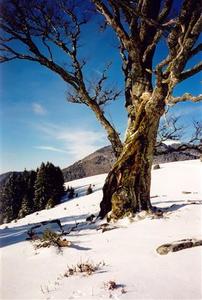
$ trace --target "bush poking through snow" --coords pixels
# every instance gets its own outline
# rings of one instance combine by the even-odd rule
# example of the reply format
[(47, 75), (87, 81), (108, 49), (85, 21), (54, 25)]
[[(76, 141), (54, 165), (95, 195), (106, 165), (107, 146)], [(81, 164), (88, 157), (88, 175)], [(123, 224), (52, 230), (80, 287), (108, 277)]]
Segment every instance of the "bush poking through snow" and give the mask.
[(67, 190), (67, 196), (69, 200), (73, 199), (75, 196), (75, 191), (73, 187), (68, 187)]
[(92, 223), (95, 217), (95, 216), (96, 215), (92, 214), (86, 218), (86, 222), (88, 222)]
[(115, 281), (109, 280), (111, 281), (109, 281), (105, 283), (104, 284), (105, 289), (110, 290), (114, 290), (118, 288), (118, 286)]
[(157, 164), (153, 166), (153, 170), (155, 170), (160, 169), (160, 165), (158, 164)]
[(86, 195), (88, 195), (94, 192), (93, 191), (91, 184), (90, 184), (86, 192)]
[(53, 245), (53, 246), (57, 246), (58, 248), (67, 247), (71, 245), (71, 242), (65, 239), (61, 238), (61, 236), (55, 232), (48, 229), (46, 229), (43, 234), (42, 237), (35, 240), (35, 245), (36, 249), (45, 247), (49, 247)]
[(92, 262), (87, 261), (85, 262), (77, 263), (77, 265), (76, 266), (68, 267), (67, 271), (64, 273), (64, 277), (68, 277), (79, 274), (88, 275), (88, 276), (91, 275), (97, 271), (103, 266), (106, 264), (103, 262), (97, 263), (99, 264), (95, 264)]
[(45, 229), (44, 234), (43, 232), (42, 239), (45, 241), (54, 241), (58, 239), (59, 237), (59, 235), (55, 232), (49, 229)]

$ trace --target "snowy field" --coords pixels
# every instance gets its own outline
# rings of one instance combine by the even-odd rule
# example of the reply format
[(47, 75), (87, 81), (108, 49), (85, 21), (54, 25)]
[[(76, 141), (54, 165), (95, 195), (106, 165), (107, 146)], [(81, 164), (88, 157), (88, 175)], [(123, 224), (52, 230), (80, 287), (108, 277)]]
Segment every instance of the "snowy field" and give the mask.
[[(59, 205), (52, 209), (31, 214), (20, 220), (6, 224), (0, 226), (1, 258), (1, 299), (96, 299), (188, 299), (202, 299), (202, 247), (196, 247), (165, 255), (159, 255), (155, 249), (162, 244), (186, 238), (202, 238), (202, 163), (197, 160), (162, 164), (160, 170), (152, 170), (152, 204), (158, 207), (163, 207), (166, 212), (163, 218), (152, 219), (141, 214), (133, 220), (124, 219), (115, 224), (117, 228), (104, 232), (97, 230), (99, 225), (105, 221), (89, 225), (85, 219), (92, 213), (96, 215), (99, 210), (99, 203), (102, 197), (102, 188), (106, 174), (73, 181), (67, 184), (74, 187), (79, 196), (72, 200), (65, 200)], [(36, 223), (43, 221), (51, 220), (56, 218), (60, 220), (66, 231), (78, 222), (78, 229), (65, 236), (73, 244), (69, 247), (63, 248), (63, 252), (58, 252), (56, 247), (44, 248), (35, 250), (32, 243), (26, 240), (27, 236), (26, 231)], [(82, 262), (90, 261), (94, 265), (101, 263), (100, 269), (91, 275), (86, 276), (79, 274), (68, 277), (63, 276), (68, 268)], [(89, 184), (93, 184), (93, 194), (86, 196), (85, 192)], [(114, 281), (118, 286), (113, 290), (109, 290), (108, 281)]]

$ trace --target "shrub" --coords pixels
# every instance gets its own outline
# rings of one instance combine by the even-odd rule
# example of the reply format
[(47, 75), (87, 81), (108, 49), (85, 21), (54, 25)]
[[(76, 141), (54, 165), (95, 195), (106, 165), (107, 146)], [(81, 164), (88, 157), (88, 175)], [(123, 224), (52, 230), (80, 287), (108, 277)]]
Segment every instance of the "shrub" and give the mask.
[(90, 184), (87, 190), (86, 195), (88, 195), (94, 192), (93, 191), (91, 184)]
[(57, 233), (49, 229), (46, 229), (43, 233), (42, 237), (35, 240), (35, 245), (36, 249), (44, 247), (50, 247), (51, 245), (56, 246), (59, 248), (71, 246), (71, 242), (64, 239)]
[(68, 198), (69, 200), (74, 198), (75, 194), (75, 191), (73, 187), (71, 187), (70, 189), (69, 187)]
[(67, 271), (64, 274), (65, 277), (70, 277), (68, 276), (76, 275), (80, 273), (84, 275), (91, 275), (101, 268), (101, 267), (105, 265), (104, 261), (97, 264), (93, 264), (95, 263), (87, 261), (85, 262), (77, 263), (77, 265), (76, 266), (68, 267)]

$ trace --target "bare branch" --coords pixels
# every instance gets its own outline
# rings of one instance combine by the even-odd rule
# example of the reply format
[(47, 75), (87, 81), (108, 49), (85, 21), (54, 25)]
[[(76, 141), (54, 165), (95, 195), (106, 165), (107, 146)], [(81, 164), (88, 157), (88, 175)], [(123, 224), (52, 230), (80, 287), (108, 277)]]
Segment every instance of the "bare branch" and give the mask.
[(171, 96), (168, 100), (168, 105), (173, 105), (180, 102), (188, 101), (197, 102), (202, 101), (202, 94), (198, 95), (199, 96), (194, 96), (188, 93), (185, 93), (185, 94), (179, 97), (173, 97)]
[[(105, 18), (107, 22), (115, 31), (118, 36), (122, 41), (125, 47), (128, 43), (129, 41), (129, 37), (127, 33), (124, 29), (120, 21), (120, 19), (118, 19), (118, 15), (116, 12), (116, 16), (112, 15), (112, 14), (107, 7), (102, 1), (98, 0), (92, 0), (92, 1), (95, 5), (97, 9)], [(114, 3), (110, 1), (110, 3), (111, 3), (113, 4)]]
[(158, 17), (158, 20), (160, 23), (164, 21), (167, 17), (168, 16), (171, 9), (172, 8), (173, 0), (166, 0), (164, 3), (164, 5)]
[(188, 78), (200, 72), (201, 70), (202, 72), (202, 62), (199, 63), (192, 68), (185, 71), (181, 73), (180, 77), (179, 78), (180, 81), (186, 80)]
[(167, 68), (164, 73), (164, 77), (165, 76), (169, 85), (169, 93), (173, 91), (174, 86), (179, 82), (195, 74), (201, 70), (201, 64), (196, 65), (195, 67), (182, 73), (188, 61), (193, 55), (197, 54), (200, 49), (200, 46), (193, 48), (196, 43), (200, 33), (200, 29), (202, 21), (200, 14), (201, 10), (200, 2), (196, 2), (193, 0), (184, 0), (183, 4), (178, 17), (176, 20), (176, 25), (172, 29), (169, 34), (167, 40), (168, 41), (169, 55), (170, 60)]
[(160, 29), (165, 30), (167, 25), (162, 25), (156, 20), (144, 15), (145, 14), (141, 13), (140, 9), (136, 8), (135, 7), (130, 5), (127, 0), (117, 0), (117, 4), (118, 3), (120, 7), (125, 7), (125, 9), (132, 13), (130, 14), (136, 15), (136, 16), (141, 18), (144, 22), (151, 26), (157, 28), (155, 29)]
[[(158, 143), (156, 144), (155, 153), (156, 154), (168, 154), (181, 151), (181, 152), (192, 151), (197, 154), (202, 153), (202, 143), (201, 145), (202, 139), (202, 122), (200, 121), (194, 121), (193, 124), (193, 131), (192, 135), (189, 140), (185, 143), (186, 142), (182, 142), (178, 144), (174, 144), (174, 146), (170, 145), (165, 148), (166, 147), (159, 147), (163, 144), (161, 143), (167, 140), (165, 139), (159, 139)], [(167, 133), (168, 133), (168, 139), (170, 138), (174, 140), (182, 139), (183, 137), (183, 126), (174, 125), (175, 128), (176, 126), (176, 139), (175, 136), (174, 129), (173, 131), (174, 135), (170, 137), (169, 134), (169, 129), (167, 128), (164, 129), (165, 133), (165, 138)], [(181, 130), (182, 127), (182, 132)]]
[(171, 60), (171, 58), (169, 54), (164, 60), (163, 60), (156, 66), (155, 71), (158, 75), (159, 74), (161, 73), (162, 75), (162, 69), (167, 65), (168, 65)]
[(194, 121), (193, 124), (194, 127), (194, 131), (190, 140), (189, 143), (194, 143), (198, 142), (201, 143), (202, 141), (202, 122), (198, 121)]
[(38, 59), (32, 56), (25, 54), (20, 53), (8, 46), (8, 45), (0, 43), (0, 44), (2, 47), (0, 50), (1, 51), (6, 53), (8, 55), (2, 55), (0, 61), (0, 62), (4, 62), (9, 61), (15, 59), (22, 59), (34, 61), (38, 62)]
[(201, 50), (202, 52), (202, 43), (199, 44), (194, 48), (190, 51), (189, 58), (194, 57), (192, 56), (197, 55)]
[(157, 30), (157, 31), (153, 38), (151, 42), (147, 47), (143, 55), (143, 61), (144, 63), (147, 59), (148, 55), (150, 55), (156, 46), (161, 37), (163, 33), (163, 31), (161, 30)]
[(174, 140), (180, 140), (182, 137), (184, 133), (184, 126), (178, 124), (178, 122), (180, 118), (178, 117), (171, 117), (167, 118), (165, 114), (164, 121), (161, 122), (158, 131), (158, 144), (159, 144), (169, 139)]

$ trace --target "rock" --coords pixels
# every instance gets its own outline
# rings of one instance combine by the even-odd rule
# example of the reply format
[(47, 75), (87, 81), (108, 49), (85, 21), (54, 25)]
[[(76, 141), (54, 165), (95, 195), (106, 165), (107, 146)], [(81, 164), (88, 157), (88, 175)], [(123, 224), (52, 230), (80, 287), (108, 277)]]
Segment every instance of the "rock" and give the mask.
[(165, 255), (169, 253), (171, 250), (171, 245), (169, 244), (165, 244), (161, 246), (156, 249), (157, 253), (161, 255)]
[(160, 165), (158, 164), (157, 164), (153, 166), (153, 170), (155, 170), (160, 169)]
[(96, 215), (92, 214), (86, 218), (87, 223), (88, 222), (92, 222), (95, 217), (95, 216)]
[(170, 252), (176, 252), (181, 250), (198, 246), (202, 246), (202, 240), (192, 239), (184, 239), (182, 240), (177, 241), (170, 243), (161, 245), (161, 246), (156, 249), (157, 253), (161, 255), (165, 255), (169, 253)]
[(65, 239), (58, 239), (57, 242), (58, 246), (61, 247), (67, 247), (71, 246), (71, 242)]

